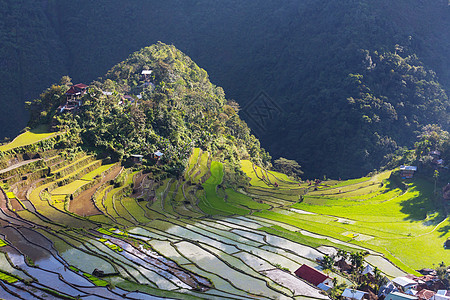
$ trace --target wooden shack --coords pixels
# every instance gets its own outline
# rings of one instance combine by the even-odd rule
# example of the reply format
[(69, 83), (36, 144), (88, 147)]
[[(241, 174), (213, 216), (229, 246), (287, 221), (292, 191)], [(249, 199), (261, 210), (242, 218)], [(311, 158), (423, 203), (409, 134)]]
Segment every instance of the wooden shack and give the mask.
[(407, 166), (403, 165), (401, 166), (400, 167), (400, 175), (402, 179), (409, 179), (413, 178), (414, 174), (417, 170), (417, 167), (415, 166)]

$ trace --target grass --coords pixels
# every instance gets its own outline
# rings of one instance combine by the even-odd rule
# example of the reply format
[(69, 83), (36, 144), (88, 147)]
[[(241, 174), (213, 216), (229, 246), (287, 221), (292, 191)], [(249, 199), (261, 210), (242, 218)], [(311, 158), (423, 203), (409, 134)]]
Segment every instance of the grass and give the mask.
[(52, 195), (67, 195), (72, 194), (77, 190), (88, 183), (88, 181), (82, 180), (75, 180), (66, 185), (64, 185), (53, 190), (51, 192)]
[(262, 174), (257, 174), (253, 168), (253, 164), (251, 161), (247, 160), (242, 160), (241, 163), (241, 168), (250, 179), (250, 183), (252, 186), (256, 186), (260, 187), (267, 188), (271, 187), (266, 182), (261, 179), (260, 178)]
[(13, 283), (18, 281), (18, 279), (17, 278), (5, 273), (0, 271), (0, 280), (5, 281), (9, 283)]
[(243, 194), (237, 192), (230, 188), (229, 188), (225, 191), (228, 196), (227, 201), (227, 202), (234, 205), (240, 205), (246, 207), (250, 209), (259, 210), (269, 209), (272, 207), (269, 205), (264, 203), (260, 203), (256, 201), (255, 201), (250, 197)]
[(204, 195), (201, 199), (199, 206), (205, 213), (210, 214), (221, 214), (230, 215), (235, 214), (242, 215), (246, 215), (251, 212), (247, 209), (235, 206), (228, 203), (222, 198), (217, 195), (216, 191), (217, 187), (222, 181), (224, 173), (223, 172), (223, 166), (220, 162), (214, 161), (211, 164), (211, 175), (206, 181), (203, 185), (204, 189)]
[[(195, 169), (194, 170), (191, 176), (192, 180), (190, 180), (194, 183), (200, 183), (201, 178), (208, 172), (208, 164), (209, 156), (208, 152), (202, 152), (197, 168)], [(199, 172), (197, 175), (195, 174), (198, 172)]]
[(86, 181), (92, 180), (106, 171), (116, 164), (105, 164), (107, 165), (103, 165), (89, 173), (85, 175), (80, 179), (82, 180), (88, 180)]
[(83, 273), (84, 276), (90, 280), (93, 284), (97, 286), (104, 287), (109, 285), (109, 282), (106, 281), (98, 278), (92, 275), (87, 273)]
[(134, 198), (126, 197), (125, 198), (121, 200), (122, 204), (129, 213), (140, 223), (144, 223), (144, 224), (149, 222), (152, 221), (145, 216), (145, 212), (142, 207), (138, 204)]
[(187, 167), (185, 171), (185, 179), (188, 180), (192, 174), (190, 174), (192, 170), (193, 170), (197, 163), (201, 150), (200, 148), (194, 148), (192, 153), (189, 159), (189, 162)]
[(276, 225), (272, 226), (259, 228), (258, 230), (263, 231), (270, 234), (282, 237), (300, 244), (309, 246), (315, 248), (325, 245), (330, 246), (348, 251), (348, 252), (352, 252), (356, 251), (356, 249), (341, 244), (337, 244), (325, 239), (321, 239), (308, 236), (302, 234), (298, 232), (291, 231)]
[(36, 128), (21, 134), (18, 136), (11, 142), (5, 145), (0, 146), (0, 151), (7, 151), (16, 148), (36, 143), (40, 141), (51, 137), (59, 134), (59, 132), (49, 132), (49, 129), (47, 125), (41, 125)]
[[(221, 186), (224, 175), (223, 164), (213, 160), (208, 170), (208, 153), (194, 149), (185, 176), (190, 172), (191, 177), (200, 170), (201, 174), (196, 177), (197, 183), (204, 174), (211, 174), (197, 192), (200, 209), (210, 216), (248, 215), (252, 213), (255, 217), (224, 218), (214, 217), (215, 225), (211, 226), (212, 220), (194, 211), (196, 199), (187, 192), (198, 187), (185, 182), (187, 200), (182, 193), (183, 180), (165, 179), (156, 190), (157, 201), (150, 207), (148, 202), (120, 196), (123, 190), (130, 191), (133, 176), (129, 172), (124, 186), (112, 189), (106, 194), (106, 186), (99, 192), (95, 203), (113, 218), (101, 215), (90, 217), (94, 221), (104, 223), (105, 229), (86, 220), (77, 219), (54, 208), (62, 208), (64, 197), (108, 170), (113, 165), (103, 165), (88, 173), (88, 169), (81, 173), (91, 162), (81, 168), (74, 166), (64, 171), (62, 167), (61, 175), (72, 172), (60, 180), (67, 178), (68, 184), (53, 190), (50, 199), (45, 189), (53, 183), (41, 185), (30, 193), (30, 200), (43, 215), (56, 223), (47, 222), (28, 211), (19, 212), (20, 217), (43, 226), (36, 230), (49, 238), (68, 265), (75, 266), (76, 270), (98, 286), (117, 285), (121, 282), (126, 287), (142, 291), (148, 290), (170, 296), (176, 294), (140, 284), (123, 281), (122, 275), (109, 277), (105, 280), (90, 275), (91, 260), (108, 266), (121, 274), (126, 270), (139, 281), (145, 279), (132, 261), (126, 258), (120, 243), (111, 242), (106, 235), (102, 240), (92, 230), (130, 242), (131, 236), (113, 233), (114, 229), (143, 224), (152, 234), (148, 243), (152, 245), (167, 243), (167, 249), (155, 247), (155, 251), (170, 257), (167, 253), (172, 248), (174, 260), (182, 258), (184, 268), (194, 270), (201, 264), (212, 269), (217, 259), (227, 263), (226, 270), (240, 266), (239, 255), (249, 254), (291, 270), (296, 266), (295, 260), (289, 261), (294, 254), (284, 253), (280, 244), (262, 247), (265, 241), (257, 236), (270, 235), (281, 237), (294, 242), (316, 248), (323, 245), (351, 251), (356, 249), (337, 243), (335, 239), (378, 252), (407, 272), (414, 273), (414, 269), (436, 265), (441, 261), (450, 261), (450, 254), (441, 247), (449, 235), (450, 225), (436, 205), (430, 200), (433, 195), (433, 184), (417, 178), (406, 191), (389, 181), (389, 172), (379, 174), (371, 178), (363, 178), (341, 182), (335, 181), (324, 181), (317, 192), (311, 190), (303, 196), (308, 187), (292, 180), (286, 175), (253, 167), (250, 161), (243, 161), (242, 165), (250, 179), (252, 186), (241, 192)], [(185, 256), (186, 247), (193, 251), (202, 246), (206, 255), (212, 258), (210, 262), (202, 261), (203, 257)], [(209, 279), (214, 278), (223, 273), (215, 270), (210, 273), (204, 272)], [(297, 228), (329, 238), (312, 237)], [(78, 263), (79, 258), (93, 256), (88, 263)], [(247, 267), (242, 265), (241, 274), (252, 275)], [(238, 254), (234, 254), (234, 244), (242, 245)], [(164, 199), (160, 196), (167, 190), (169, 195)], [(273, 186), (273, 182), (278, 182), (278, 189)], [(104, 207), (100, 200), (105, 195)], [(230, 278), (233, 283), (240, 279)], [(43, 200), (38, 196), (42, 190)], [(314, 213), (305, 214), (299, 210)], [(0, 246), (6, 243), (0, 240)], [(62, 228), (57, 223), (67, 227)]]
[[(348, 193), (352, 197), (346, 198), (341, 195), (334, 197), (330, 194), (323, 196), (305, 197), (303, 202), (290, 205), (294, 208), (315, 213), (316, 215), (300, 214), (284, 210), (256, 212), (255, 215), (295, 226), (316, 233), (332, 237), (381, 252), (406, 270), (418, 269), (449, 260), (450, 254), (443, 247), (444, 242), (450, 235), (448, 228), (450, 228), (448, 219), (444, 220), (443, 214), (433, 201), (433, 183), (417, 178), (409, 186), (408, 190), (404, 192), (385, 179), (385, 175), (358, 182), (354, 181), (351, 185), (361, 187)], [(383, 186), (376, 184), (377, 192), (370, 192), (367, 188), (367, 183), (380, 181), (386, 182)], [(356, 193), (361, 193), (360, 197), (355, 196)], [(366, 197), (367, 193), (373, 197)]]

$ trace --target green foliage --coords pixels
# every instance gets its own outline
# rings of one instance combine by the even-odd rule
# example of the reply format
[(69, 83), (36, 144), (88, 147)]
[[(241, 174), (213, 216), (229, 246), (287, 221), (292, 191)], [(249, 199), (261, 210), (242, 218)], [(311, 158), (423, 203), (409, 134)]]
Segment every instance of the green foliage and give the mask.
[(274, 161), (274, 168), (278, 171), (286, 174), (293, 177), (298, 178), (303, 174), (303, 171), (301, 171), (300, 166), (295, 160), (291, 160), (281, 157), (280, 158)]
[[(113, 67), (102, 82), (95, 81), (90, 87), (88, 93), (83, 96), (83, 105), (78, 113), (59, 113), (55, 110), (61, 103), (61, 98), (68, 87), (54, 85), (31, 104), (32, 114), (30, 125), (51, 122), (56, 129), (69, 132), (74, 136), (80, 136), (82, 145), (98, 152), (106, 152), (115, 160), (128, 159), (132, 153), (144, 155), (143, 164), (154, 165), (153, 153), (160, 149), (164, 154), (160, 160), (163, 170), (177, 176), (183, 173), (193, 146), (207, 149), (222, 160), (228, 160), (232, 166), (238, 166), (239, 158), (243, 155), (249, 155), (256, 161), (267, 163), (271, 157), (261, 148), (258, 140), (250, 133), (250, 129), (238, 116), (225, 98), (223, 89), (212, 84), (209, 80), (206, 71), (200, 68), (187, 56), (173, 46), (158, 43), (134, 53), (126, 60)], [(141, 77), (141, 71), (149, 68), (153, 70), (151, 82), (143, 81)], [(133, 95), (133, 101), (125, 100), (124, 95)], [(70, 80), (63, 76), (62, 83), (69, 84)]]

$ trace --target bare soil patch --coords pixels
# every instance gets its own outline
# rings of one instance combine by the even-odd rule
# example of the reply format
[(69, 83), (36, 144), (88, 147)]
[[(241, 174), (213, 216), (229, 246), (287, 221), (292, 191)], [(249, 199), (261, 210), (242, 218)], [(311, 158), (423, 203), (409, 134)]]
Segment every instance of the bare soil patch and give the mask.
[(5, 194), (4, 195), (3, 191), (0, 191), (0, 208), (4, 209), (2, 210), (7, 210), (7, 198)]
[(95, 215), (102, 214), (96, 207), (92, 201), (92, 197), (95, 192), (99, 186), (105, 182), (112, 180), (117, 176), (121, 169), (118, 167), (101, 179), (100, 183), (99, 183), (88, 189), (80, 194), (74, 199), (70, 203), (69, 207), (69, 211), (82, 216), (90, 216)]
[(17, 199), (13, 198), (15, 199), (10, 199), (11, 207), (12, 207), (14, 211), (19, 211), (24, 210), (24, 209)]

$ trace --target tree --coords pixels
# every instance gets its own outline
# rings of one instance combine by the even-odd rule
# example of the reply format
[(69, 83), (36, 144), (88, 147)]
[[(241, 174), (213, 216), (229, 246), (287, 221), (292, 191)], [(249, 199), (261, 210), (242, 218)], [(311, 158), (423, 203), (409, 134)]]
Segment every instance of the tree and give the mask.
[(354, 270), (358, 271), (361, 269), (362, 269), (364, 257), (364, 254), (361, 252), (354, 252), (350, 254), (350, 260)]
[(320, 263), (324, 270), (331, 270), (331, 272), (334, 268), (334, 259), (328, 255), (324, 255)]
[(294, 160), (291, 160), (281, 157), (280, 158), (274, 161), (274, 166), (275, 170), (279, 171), (293, 177), (297, 179), (299, 179), (303, 172), (300, 165)]
[(378, 292), (379, 288), (384, 282), (385, 278), (382, 274), (380, 270), (380, 269), (377, 268), (379, 267), (375, 267), (373, 273), (374, 273), (374, 277), (377, 287), (376, 292)]
[(345, 258), (346, 260), (348, 256), (348, 252), (342, 249), (339, 249), (337, 252), (337, 256), (345, 260)]
[(436, 194), (436, 190), (437, 182), (439, 175), (439, 171), (437, 170), (435, 170), (433, 175), (434, 181), (434, 194)]

